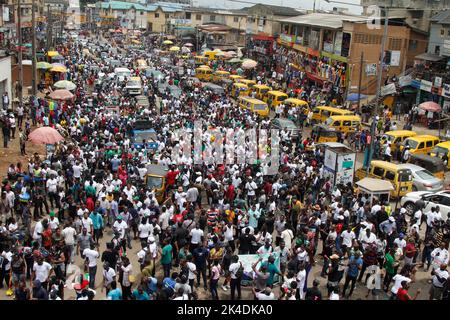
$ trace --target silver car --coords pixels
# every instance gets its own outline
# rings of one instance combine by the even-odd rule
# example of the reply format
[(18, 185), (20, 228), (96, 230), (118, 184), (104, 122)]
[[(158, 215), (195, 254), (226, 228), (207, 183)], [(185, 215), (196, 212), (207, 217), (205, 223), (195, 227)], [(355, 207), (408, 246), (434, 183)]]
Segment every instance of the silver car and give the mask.
[(299, 129), (293, 121), (288, 119), (280, 118), (276, 118), (271, 120), (271, 127), (275, 129), (281, 130), (285, 130), (289, 132), (290, 132), (291, 136), (296, 138), (299, 134)]
[(436, 177), (429, 171), (419, 166), (412, 164), (400, 164), (399, 167), (403, 169), (410, 169), (412, 173), (413, 179), (413, 191), (428, 191), (435, 192), (440, 191), (444, 189), (444, 181)]

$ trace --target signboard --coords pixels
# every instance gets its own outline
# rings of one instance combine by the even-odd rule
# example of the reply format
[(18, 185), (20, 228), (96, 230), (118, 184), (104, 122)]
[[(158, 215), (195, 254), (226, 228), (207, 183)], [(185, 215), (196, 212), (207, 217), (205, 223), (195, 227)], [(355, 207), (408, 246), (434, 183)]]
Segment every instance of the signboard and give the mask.
[(293, 42), (293, 40), (292, 36), (289, 35), (281, 34), (280, 37), (281, 40), (285, 42), (289, 42), (289, 43)]
[(402, 87), (409, 86), (411, 85), (413, 80), (412, 80), (411, 76), (407, 75), (408, 76), (403, 76), (399, 77), (399, 86)]
[(329, 43), (325, 42), (324, 41), (323, 48), (324, 51), (332, 53), (333, 51), (333, 43)]
[(337, 160), (337, 164), (336, 179), (335, 184), (342, 184), (346, 185), (348, 182), (353, 183), (355, 163), (356, 161), (356, 153), (349, 153), (347, 154), (339, 154)]
[(264, 54), (267, 54), (267, 49), (263, 47), (254, 47), (253, 50), (258, 53), (266, 55)]
[(437, 76), (436, 76), (434, 80), (434, 86), (437, 87), (441, 87), (442, 85), (442, 78)]
[(380, 91), (380, 95), (383, 96), (390, 95), (396, 93), (396, 88), (395, 83), (392, 83), (382, 87)]
[(418, 79), (413, 79), (410, 85), (411, 86), (417, 89), (420, 89), (421, 81)]
[(431, 92), (432, 90), (432, 82), (430, 81), (425, 80), (421, 80), (420, 90), (427, 91), (427, 92)]
[(393, 66), (400, 66), (400, 60), (401, 52), (399, 51), (391, 51), (391, 56), (390, 65)]
[(325, 149), (324, 160), (324, 166), (334, 172), (336, 165), (336, 163), (337, 153), (334, 152), (328, 148)]
[(3, 22), (9, 22), (9, 16), (10, 14), (9, 7), (5, 6), (3, 6)]
[(302, 45), (303, 41), (303, 37), (301, 36), (296, 36), (295, 43), (301, 45)]
[(341, 55), (342, 43), (343, 33), (340, 31), (336, 33), (335, 39), (334, 52), (335, 54), (340, 56)]
[(377, 63), (369, 63), (371, 64), (366, 64), (366, 76), (375, 76), (377, 73)]
[(171, 19), (171, 24), (174, 25), (190, 25), (192, 24), (192, 20), (188, 19)]
[(450, 99), (450, 84), (444, 84), (442, 90), (442, 94), (441, 94), (442, 96)]

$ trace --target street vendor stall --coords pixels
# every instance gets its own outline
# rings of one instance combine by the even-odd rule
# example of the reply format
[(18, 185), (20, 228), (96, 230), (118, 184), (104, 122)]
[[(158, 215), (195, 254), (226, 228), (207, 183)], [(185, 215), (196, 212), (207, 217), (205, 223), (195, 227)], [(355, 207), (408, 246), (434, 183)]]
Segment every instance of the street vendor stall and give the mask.
[(395, 189), (390, 181), (373, 178), (365, 178), (355, 183), (358, 187), (358, 192), (366, 194), (369, 196), (370, 206), (372, 206), (374, 199), (378, 199), (383, 203), (388, 203), (389, 201), (391, 191)]

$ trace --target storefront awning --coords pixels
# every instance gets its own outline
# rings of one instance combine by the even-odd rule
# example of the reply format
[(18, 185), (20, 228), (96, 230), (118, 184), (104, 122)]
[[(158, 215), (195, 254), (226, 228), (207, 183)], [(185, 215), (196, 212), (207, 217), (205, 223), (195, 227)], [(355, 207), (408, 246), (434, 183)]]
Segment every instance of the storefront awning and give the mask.
[(422, 60), (430, 61), (433, 62), (437, 62), (443, 59), (444, 58), (438, 55), (428, 53), (424, 53), (416, 56), (415, 55), (415, 59)]
[(308, 72), (306, 74), (308, 78), (312, 81), (319, 82), (319, 83), (323, 83), (325, 80), (318, 76)]

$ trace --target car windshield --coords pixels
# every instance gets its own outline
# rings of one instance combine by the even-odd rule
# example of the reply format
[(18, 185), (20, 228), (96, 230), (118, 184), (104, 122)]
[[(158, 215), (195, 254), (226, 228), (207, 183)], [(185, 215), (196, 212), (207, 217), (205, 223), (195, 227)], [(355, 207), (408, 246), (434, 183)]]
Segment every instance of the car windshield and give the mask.
[(403, 169), (398, 171), (398, 178), (400, 182), (407, 182), (412, 181), (412, 173), (410, 169)]
[(266, 109), (266, 105), (262, 104), (255, 104), (254, 106), (254, 110), (264, 110)]
[(143, 143), (145, 139), (146, 143), (147, 142), (154, 140), (156, 134), (153, 132), (139, 132), (134, 134), (134, 142), (137, 143)]
[(430, 152), (436, 155), (437, 156), (442, 156), (448, 153), (449, 150), (445, 148), (437, 146)]
[(408, 139), (406, 139), (404, 143), (405, 146), (409, 146), (412, 149), (416, 149), (417, 145), (418, 147), (418, 142), (414, 140)]
[(151, 190), (154, 189), (158, 189), (162, 187), (163, 180), (162, 177), (148, 176), (147, 177), (147, 188)]
[(333, 119), (329, 118), (325, 121), (325, 124), (329, 126), (333, 123)]
[(141, 85), (140, 81), (134, 80), (130, 80), (132, 81), (128, 81), (127, 86), (130, 87), (140, 87)]
[(415, 173), (420, 179), (425, 180), (429, 180), (434, 179), (434, 177), (431, 172), (428, 172), (430, 171), (423, 169), (425, 170), (420, 170), (415, 172)]

